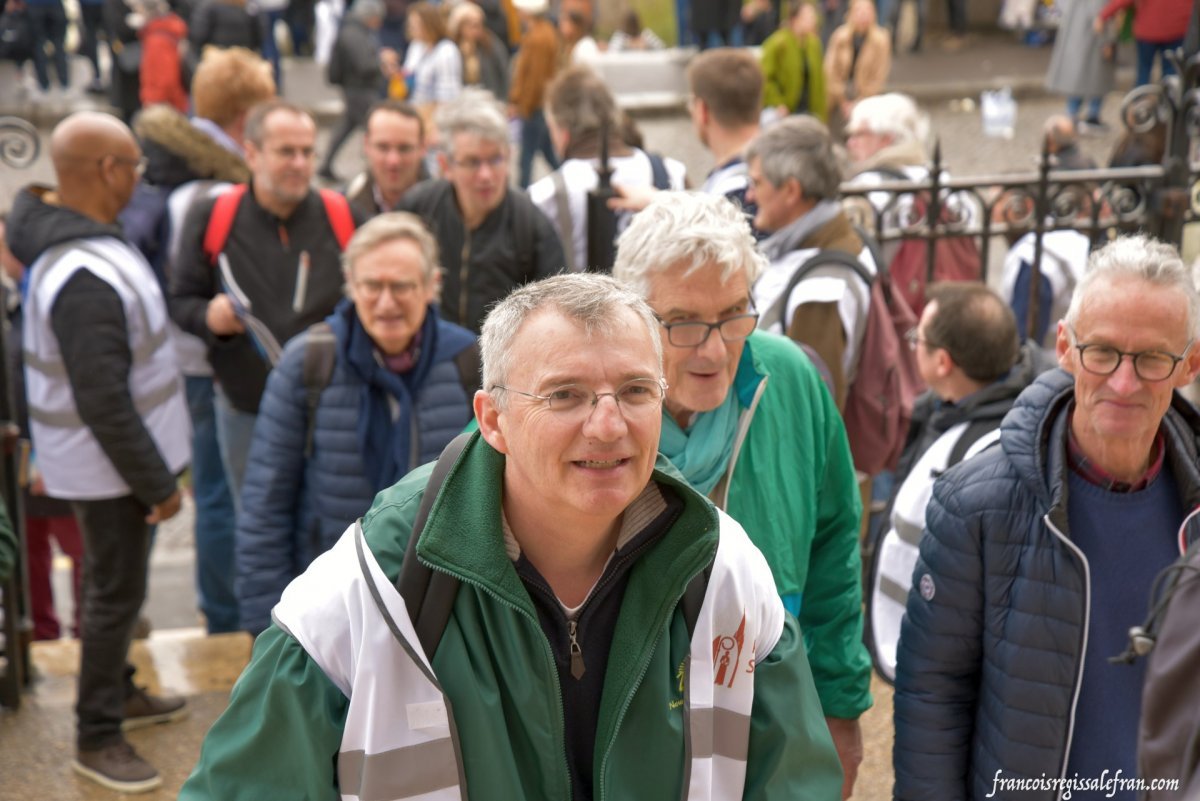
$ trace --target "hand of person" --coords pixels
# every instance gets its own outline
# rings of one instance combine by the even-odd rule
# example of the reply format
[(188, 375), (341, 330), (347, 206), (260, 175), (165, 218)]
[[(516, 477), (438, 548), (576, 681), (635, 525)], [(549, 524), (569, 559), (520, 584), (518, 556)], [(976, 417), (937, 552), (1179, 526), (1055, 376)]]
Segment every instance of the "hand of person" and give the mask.
[(1097, 34), (1103, 34), (1105, 26), (1105, 22), (1103, 18), (1098, 16), (1094, 19), (1093, 24), (1094, 32)]
[(177, 488), (168, 498), (152, 507), (150, 512), (145, 519), (146, 523), (153, 525), (169, 519), (177, 514), (181, 508), (181, 493)]
[(213, 333), (219, 336), (229, 336), (244, 332), (244, 325), (238, 318), (232, 302), (226, 294), (220, 292), (210, 300), (206, 312), (206, 324)]
[(859, 767), (863, 759), (863, 742), (859, 720), (827, 717), (825, 719), (833, 740), (844, 775), (842, 794), (843, 801), (850, 798), (856, 780)]
[(41, 473), (36, 468), (31, 471), (31, 478), (29, 486), (29, 494), (36, 496), (45, 496), (46, 490), (44, 479)]
[(617, 195), (607, 201), (607, 207), (615, 211), (623, 211), (638, 212), (645, 208), (655, 197), (659, 190), (648, 186), (644, 187), (640, 186), (633, 187), (614, 184), (613, 188)]

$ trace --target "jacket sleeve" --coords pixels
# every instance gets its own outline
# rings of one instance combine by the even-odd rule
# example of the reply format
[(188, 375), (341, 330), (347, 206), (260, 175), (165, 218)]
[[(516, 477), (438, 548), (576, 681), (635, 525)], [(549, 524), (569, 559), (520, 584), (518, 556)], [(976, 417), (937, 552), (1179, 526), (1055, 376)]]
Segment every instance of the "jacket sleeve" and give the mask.
[(868, 44), (873, 43), (876, 50), (877, 59), (873, 59), (870, 63), (871, 69), (859, 70), (855, 77), (855, 81), (859, 90), (855, 99), (877, 95), (883, 91), (890, 71), (891, 61), (891, 43), (890, 38), (883, 29), (877, 28), (867, 39)]
[(755, 665), (754, 696), (750, 728), (745, 792), (743, 797), (749, 801), (824, 801), (841, 798), (842, 770), (823, 716), (798, 623), (794, 617), (785, 612), (784, 631), (769, 657)]
[(838, 303), (811, 302), (801, 304), (794, 313), (787, 333), (792, 340), (809, 346), (820, 356), (831, 376), (834, 387), (833, 394), (839, 415), (845, 405), (848, 387), (843, 368), (843, 358), (847, 345), (847, 337), (840, 317)]
[[(870, 683), (871, 660), (862, 640), (862, 575), (859, 536), (862, 508), (857, 480), (844, 428), (829, 393), (814, 386), (812, 394), (816, 399), (811, 406), (824, 406), (818, 418), (825, 421), (825, 458), (817, 505), (816, 530), (811, 549), (808, 573), (799, 619), (808, 647), (813, 677), (827, 717), (856, 719), (871, 706)], [(814, 369), (813, 384), (819, 382)]]
[(198, 763), (177, 797), (182, 801), (258, 801), (277, 798), (337, 799), (335, 765), (350, 702), (311, 659), (296, 640), (275, 626), (256, 639), (252, 659), (233, 689), (229, 705), (205, 736)]
[(1131, 7), (1134, 5), (1135, 0), (1110, 0), (1099, 13), (1100, 18), (1107, 22), (1118, 13)]
[(297, 551), (305, 460), (304, 453), (307, 430), (307, 406), (302, 374), (305, 337), (299, 337), (285, 352), (278, 366), (270, 373), (255, 426), (244, 479), (235, 543), (235, 589), (239, 604), (241, 628), (257, 635), (271, 624), (270, 614), (286, 586), (301, 570)]
[(206, 199), (193, 204), (185, 217), (180, 236), (178, 249), (169, 270), (168, 301), (171, 317), (182, 330), (198, 337), (211, 344), (216, 339), (205, 322), (208, 303), (219, 291), (217, 273), (203, 252), (203, 242), (214, 201)]
[(205, 0), (192, 12), (189, 28), (189, 42), (198, 60), (204, 45), (210, 40), (213, 23), (213, 8), (212, 3), (216, 0)]
[(785, 90), (782, 84), (782, 69), (781, 62), (784, 49), (777, 38), (764, 43), (761, 54), (761, 64), (764, 80), (762, 104), (763, 108), (771, 108), (787, 104), (785, 97)]
[(842, 63), (842, 52), (847, 34), (845, 28), (840, 28), (834, 31), (827, 44), (825, 55), (824, 69), (826, 81), (826, 93), (830, 106), (837, 105), (845, 98), (847, 65)]
[(51, 325), (58, 342), (79, 415), (134, 496), (148, 508), (167, 499), (176, 489), (176, 481), (136, 408), (128, 386), (132, 360), (124, 307), (116, 291), (108, 284), (86, 269), (79, 269), (62, 287), (51, 310)]
[[(926, 511), (926, 522), (898, 646), (894, 707), (895, 733), (894, 758), (896, 799), (965, 798), (969, 796), (968, 777), (981, 658), (983, 574), (978, 523), (972, 523), (960, 509), (957, 498), (961, 490), (957, 483), (944, 479), (937, 481)], [(930, 600), (922, 596), (922, 583), (932, 591)]]

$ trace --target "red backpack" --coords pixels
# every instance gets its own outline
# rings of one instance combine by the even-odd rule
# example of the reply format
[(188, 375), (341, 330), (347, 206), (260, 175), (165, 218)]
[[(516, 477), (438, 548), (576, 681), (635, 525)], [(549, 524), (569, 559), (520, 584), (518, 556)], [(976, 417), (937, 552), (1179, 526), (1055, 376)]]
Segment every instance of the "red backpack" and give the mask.
[[(248, 188), (248, 184), (235, 184), (218, 196), (213, 206), (203, 241), (203, 250), (214, 267), (227, 241), (238, 207)], [(340, 194), (328, 189), (320, 189), (319, 192), (325, 208), (326, 214), (340, 247), (343, 251), (356, 228), (347, 199)]]
[[(912, 312), (919, 318), (924, 308), (928, 269), (928, 239), (903, 239), (889, 266), (893, 286), (904, 298)], [(981, 258), (974, 236), (939, 236), (934, 243), (934, 281), (980, 281), (982, 274)], [(912, 197), (911, 218), (917, 222), (927, 218), (930, 196), (928, 191), (914, 193)], [(939, 207), (938, 222), (945, 224), (953, 222), (953, 216), (944, 203)], [(897, 180), (911, 180), (903, 171), (879, 169), (880, 173)]]

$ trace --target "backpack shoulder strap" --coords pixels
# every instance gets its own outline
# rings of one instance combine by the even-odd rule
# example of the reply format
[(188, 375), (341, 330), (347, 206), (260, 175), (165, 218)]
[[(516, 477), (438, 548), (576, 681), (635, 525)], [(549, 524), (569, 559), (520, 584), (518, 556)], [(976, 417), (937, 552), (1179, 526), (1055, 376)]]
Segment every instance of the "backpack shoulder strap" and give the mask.
[(322, 321), (309, 326), (304, 355), (302, 373), (306, 396), (307, 418), (304, 454), (306, 459), (311, 458), (313, 451), (316, 416), (321, 394), (330, 382), (336, 359), (336, 339), (328, 322)]
[[(522, 193), (511, 192), (510, 197), (512, 216), (511, 222), (518, 261), (520, 262), (523, 277), (522, 282), (527, 282), (533, 279), (534, 265), (536, 254), (536, 222), (533, 214), (541, 214)], [(568, 243), (564, 243), (564, 248), (568, 247)]]
[(555, 170), (551, 175), (554, 187), (557, 219), (559, 227), (559, 234), (562, 241), (568, 272), (576, 272), (573, 225), (573, 221), (571, 217), (568, 190), (561, 170)]
[(872, 278), (855, 256), (836, 250), (823, 250), (810, 258), (794, 270), (783, 291), (772, 305), (761, 314), (759, 326), (764, 329), (769, 328), (777, 322), (786, 329), (785, 319), (788, 300), (798, 284), (812, 271), (823, 266), (842, 266), (851, 270), (869, 286), (872, 284)]
[(322, 188), (319, 192), (325, 208), (326, 214), (341, 249), (345, 250), (350, 239), (355, 231), (356, 227), (348, 201), (342, 194), (330, 189)]
[(652, 172), (652, 181), (654, 188), (661, 191), (670, 189), (670, 177), (664, 159), (656, 153), (644, 151), (650, 161)]
[(695, 628), (707, 589), (713, 566), (711, 562), (688, 583), (680, 602), (688, 634), (690, 639), (694, 633)]
[(947, 470), (962, 461), (972, 446), (989, 433), (998, 428), (999, 421), (994, 419), (973, 420), (962, 433), (950, 451), (946, 466)]
[(449, 473), (470, 440), (472, 434), (464, 433), (454, 438), (442, 452), (429, 477), (412, 528), (396, 587), (404, 601), (420, 643), (428, 659), (432, 660), (452, 611), (459, 584), (458, 578), (442, 571), (435, 571), (420, 561), (416, 553), (416, 547), (433, 505)]
[(240, 203), (248, 188), (248, 184), (235, 184), (217, 196), (210, 215), (203, 242), (203, 250), (212, 265), (216, 266), (218, 257), (224, 249)]

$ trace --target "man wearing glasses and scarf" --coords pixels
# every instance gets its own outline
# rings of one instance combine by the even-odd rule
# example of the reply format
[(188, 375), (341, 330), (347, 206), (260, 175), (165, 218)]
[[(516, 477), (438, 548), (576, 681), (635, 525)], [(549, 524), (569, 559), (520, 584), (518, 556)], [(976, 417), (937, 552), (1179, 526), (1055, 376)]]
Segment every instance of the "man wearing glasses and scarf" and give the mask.
[(845, 431), (840, 416), (815, 367), (793, 341), (755, 330), (758, 316), (751, 302), (751, 287), (766, 266), (744, 214), (726, 198), (694, 193), (662, 192), (634, 219), (619, 240), (614, 276), (645, 298), (661, 322), (667, 389), (659, 448), (694, 486), (740, 522), (766, 557), (785, 607), (799, 618), (822, 708), (845, 772), (843, 795), (848, 798), (863, 753), (858, 718), (870, 705), (870, 661), (862, 641), (861, 573), (858, 537), (861, 505)]

